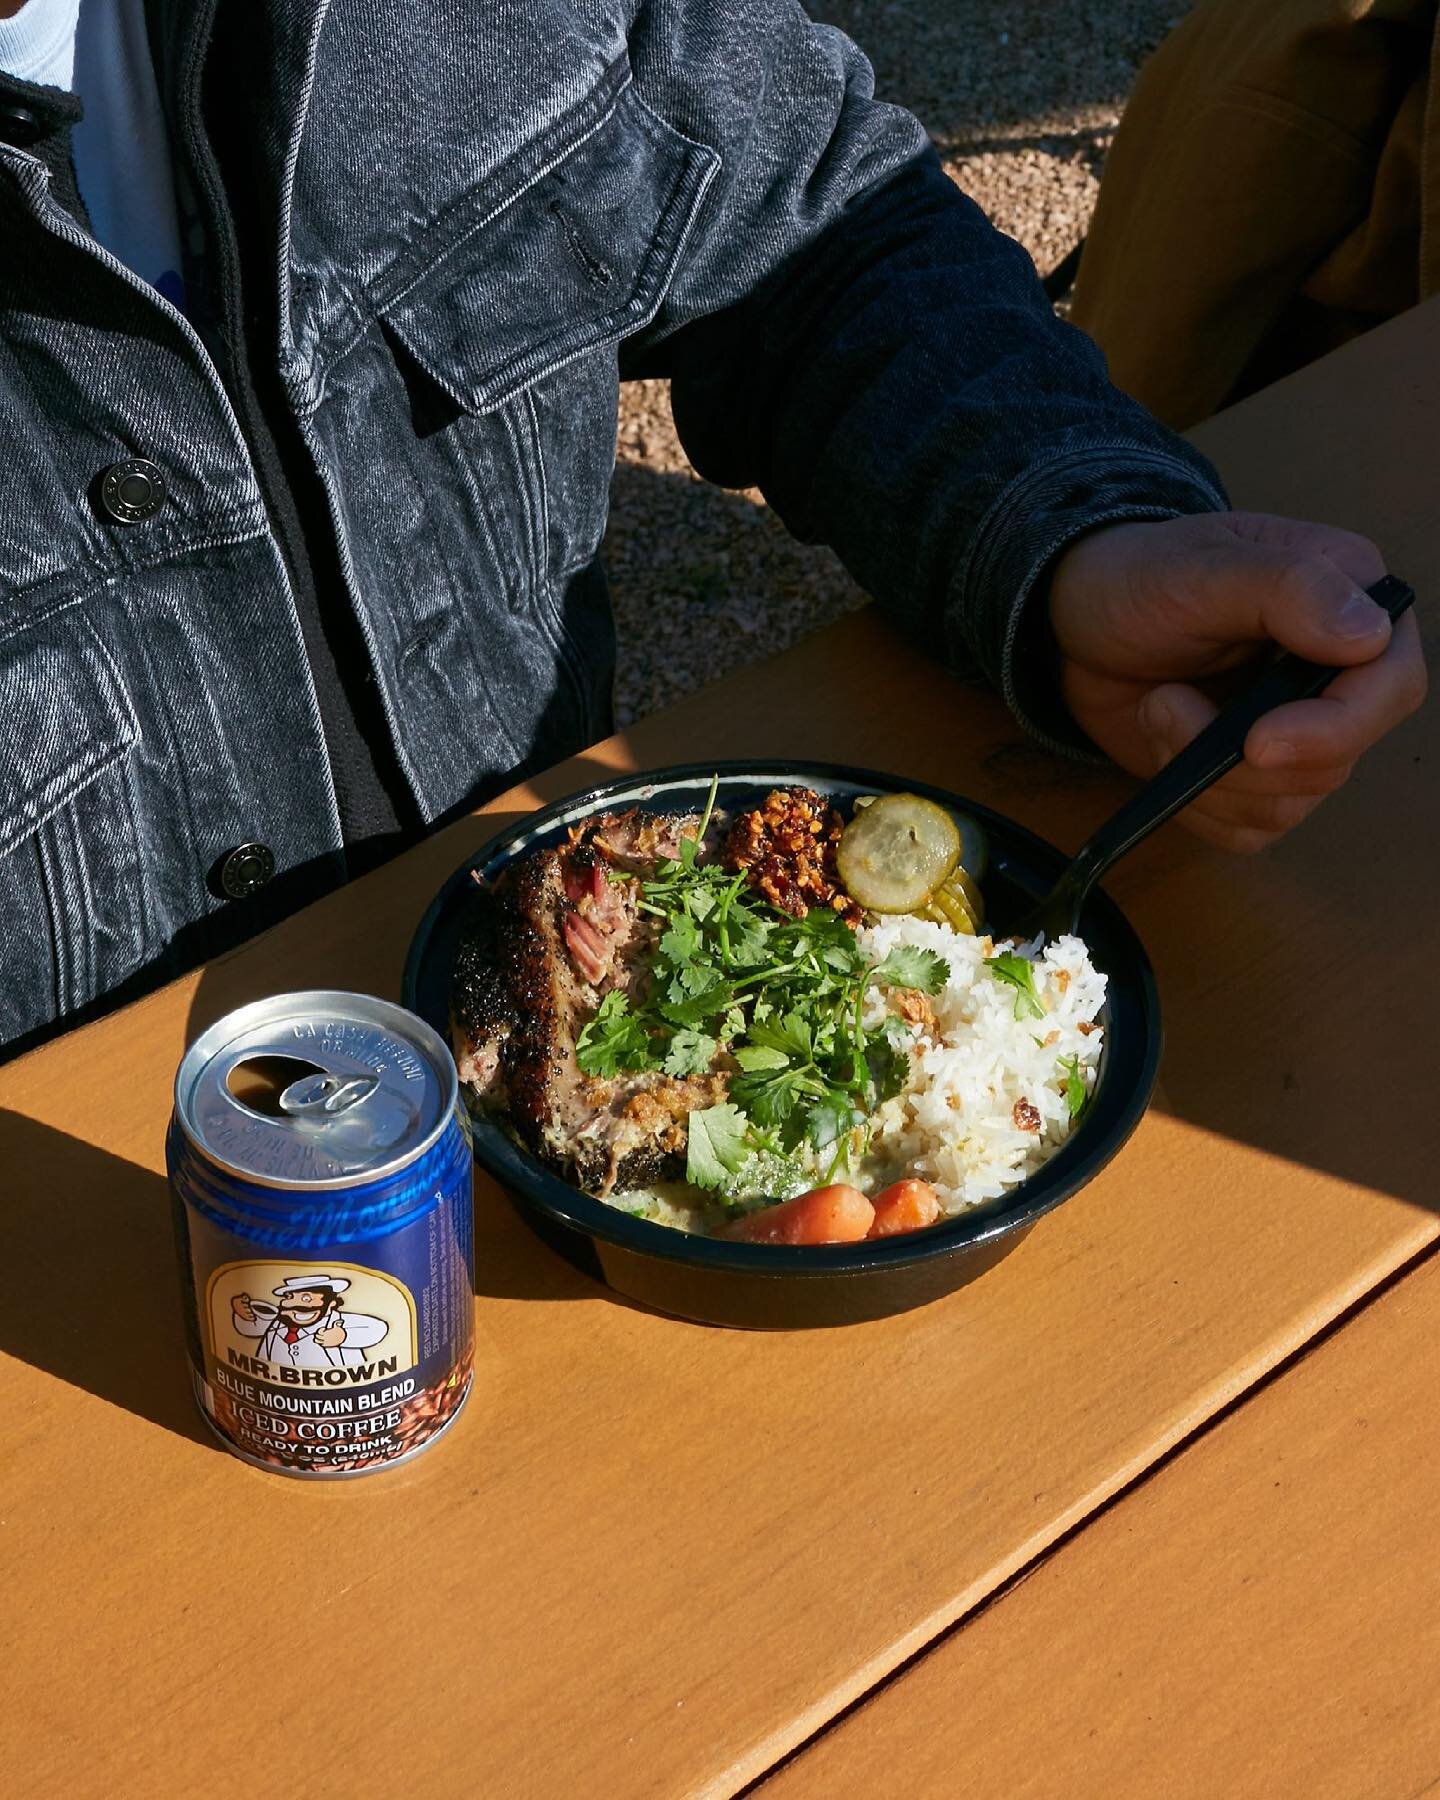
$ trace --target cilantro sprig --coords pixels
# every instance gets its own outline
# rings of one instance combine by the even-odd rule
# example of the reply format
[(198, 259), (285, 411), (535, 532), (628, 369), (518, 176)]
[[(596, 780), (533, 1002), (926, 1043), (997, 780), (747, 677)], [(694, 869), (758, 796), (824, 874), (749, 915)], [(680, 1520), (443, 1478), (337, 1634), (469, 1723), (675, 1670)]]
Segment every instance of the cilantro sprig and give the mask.
[(748, 893), (744, 876), (702, 859), (703, 841), (714, 807), (714, 786), (698, 828), (640, 884), (637, 906), (657, 922), (657, 936), (642, 999), (611, 991), (580, 1035), (576, 1053), (583, 1073), (598, 1076), (659, 1070), (678, 1077), (708, 1071), (723, 1046), (732, 1061), (727, 1101), (690, 1113), (688, 1180), (718, 1193), (733, 1187), (747, 1160), (763, 1154), (783, 1162), (804, 1146), (843, 1157), (846, 1145), (875, 1107), (902, 1087), (908, 1065), (905, 1034), (864, 1026), (864, 1000), (872, 984), (938, 993), (950, 975), (943, 955), (911, 946), (896, 947), (877, 967), (869, 965), (851, 928), (831, 910), (816, 907), (797, 919)]
[(1066, 1078), (1063, 1095), (1072, 1122), (1078, 1119), (1088, 1104), (1090, 1096), (1080, 1068), (1079, 1053), (1060, 1059), (1059, 1068)]
[(1002, 952), (987, 959), (984, 965), (986, 973), (1016, 989), (1014, 1016), (1017, 1021), (1028, 1017), (1043, 1018), (1046, 1013), (1046, 1008), (1036, 989), (1033, 966), (1029, 959), (1011, 952)]
[(613, 1077), (622, 1070), (652, 1066), (650, 1035), (643, 1021), (633, 1014), (626, 994), (617, 989), (606, 994), (593, 1018), (582, 1030), (577, 1041), (577, 1061), (585, 1074)]

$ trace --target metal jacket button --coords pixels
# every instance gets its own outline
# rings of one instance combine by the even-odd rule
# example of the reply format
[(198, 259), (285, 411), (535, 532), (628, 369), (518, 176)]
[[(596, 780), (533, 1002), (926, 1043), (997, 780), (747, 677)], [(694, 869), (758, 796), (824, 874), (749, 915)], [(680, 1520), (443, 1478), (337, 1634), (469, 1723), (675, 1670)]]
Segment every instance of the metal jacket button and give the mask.
[(166, 491), (163, 474), (158, 465), (146, 459), (135, 458), (113, 464), (102, 472), (99, 485), (100, 506), (114, 523), (129, 525), (141, 522), (153, 516), (164, 502)]
[(274, 875), (276, 865), (273, 851), (264, 843), (252, 842), (237, 846), (221, 860), (218, 877), (221, 889), (228, 898), (240, 900), (250, 897), (266, 884)]
[(46, 134), (46, 123), (38, 113), (17, 99), (6, 98), (0, 101), (0, 140), (13, 146), (23, 148), (35, 143)]

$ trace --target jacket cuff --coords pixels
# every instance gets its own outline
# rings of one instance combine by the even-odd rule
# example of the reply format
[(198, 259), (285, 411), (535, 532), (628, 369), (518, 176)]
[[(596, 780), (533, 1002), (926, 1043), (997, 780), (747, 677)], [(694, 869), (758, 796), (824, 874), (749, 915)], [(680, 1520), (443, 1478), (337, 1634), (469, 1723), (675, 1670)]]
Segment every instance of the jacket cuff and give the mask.
[(1002, 489), (981, 522), (952, 580), (946, 626), (953, 660), (980, 668), (1027, 732), (1051, 751), (1088, 760), (1106, 760), (1067, 712), (1060, 694), (1058, 649), (1047, 618), (1048, 577), (1057, 558), (1080, 537), (1111, 523), (1156, 520), (1229, 509), (1229, 500), (1214, 470), (1198, 453), (1172, 454), (1141, 443), (1114, 440), (1064, 450), (1029, 466)]

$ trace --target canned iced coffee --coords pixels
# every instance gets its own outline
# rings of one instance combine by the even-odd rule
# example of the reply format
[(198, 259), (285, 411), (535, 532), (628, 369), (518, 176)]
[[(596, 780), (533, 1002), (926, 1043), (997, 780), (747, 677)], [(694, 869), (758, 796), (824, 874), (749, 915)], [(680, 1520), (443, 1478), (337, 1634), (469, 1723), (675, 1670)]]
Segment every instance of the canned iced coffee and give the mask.
[(450, 1050), (427, 1023), (392, 1003), (344, 992), (315, 991), (278, 996), (241, 1008), (202, 1033), (181, 1061), (167, 1149), (195, 1394), (206, 1420), (231, 1450), (253, 1463), (303, 1476), (334, 1477), (394, 1466), (432, 1442), (452, 1423), (468, 1395), (473, 1361), (472, 1155)]

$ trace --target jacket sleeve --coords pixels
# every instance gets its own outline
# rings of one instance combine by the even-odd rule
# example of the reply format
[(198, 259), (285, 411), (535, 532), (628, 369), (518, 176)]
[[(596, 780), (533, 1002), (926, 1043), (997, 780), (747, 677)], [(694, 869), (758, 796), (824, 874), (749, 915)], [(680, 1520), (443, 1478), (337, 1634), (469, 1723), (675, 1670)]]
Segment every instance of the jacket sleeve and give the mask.
[(831, 544), (859, 583), (921, 642), (943, 643), (952, 667), (990, 679), (1028, 730), (1057, 748), (1085, 746), (1059, 701), (1043, 620), (1046, 571), (1068, 543), (1104, 523), (1222, 509), (1228, 502), (1210, 465), (1110, 385), (1097, 347), (1054, 315), (1026, 253), (993, 227), (944, 174), (917, 121), (874, 100), (869, 65), (840, 33), (811, 23), (789, 0), (727, 0), (719, 7), (669, 0), (642, 16), (671, 22), (662, 44), (640, 31), (631, 50), (642, 97), (671, 124), (717, 149), (722, 167), (656, 321), (625, 349), (622, 373), (669, 375), (679, 436), (700, 474), (728, 486), (756, 485), (798, 538)]

